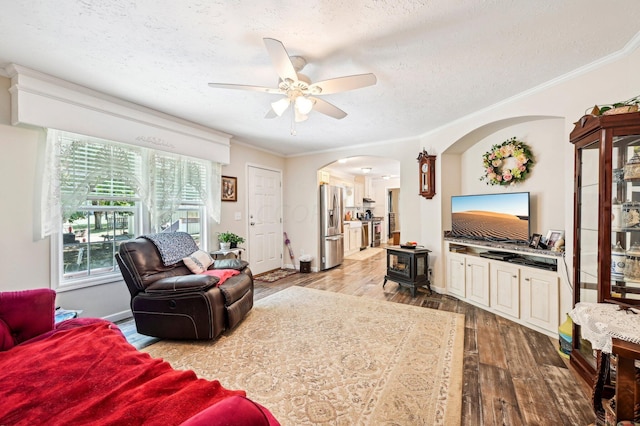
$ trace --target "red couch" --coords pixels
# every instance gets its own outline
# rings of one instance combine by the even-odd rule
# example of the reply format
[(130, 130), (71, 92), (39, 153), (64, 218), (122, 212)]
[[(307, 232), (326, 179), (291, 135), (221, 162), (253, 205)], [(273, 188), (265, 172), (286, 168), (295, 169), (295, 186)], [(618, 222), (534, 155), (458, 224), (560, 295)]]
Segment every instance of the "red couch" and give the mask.
[(47, 289), (0, 293), (0, 425), (66, 425), (81, 424), (104, 425), (173, 425), (194, 426), (231, 425), (280, 425), (268, 410), (247, 398), (244, 391), (224, 389), (218, 381), (199, 380), (193, 371), (177, 371), (161, 359), (154, 359), (131, 346), (113, 323), (98, 318), (77, 318), (54, 324), (55, 291)]

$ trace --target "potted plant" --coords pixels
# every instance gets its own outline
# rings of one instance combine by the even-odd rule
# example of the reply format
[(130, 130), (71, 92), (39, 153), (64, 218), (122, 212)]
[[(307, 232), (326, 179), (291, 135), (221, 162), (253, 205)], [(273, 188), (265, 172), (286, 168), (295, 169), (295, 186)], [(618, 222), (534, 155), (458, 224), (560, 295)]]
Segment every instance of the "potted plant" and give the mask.
[(238, 235), (228, 231), (219, 233), (220, 248), (223, 249), (236, 248), (238, 244), (242, 243), (245, 241), (243, 237), (238, 236)]

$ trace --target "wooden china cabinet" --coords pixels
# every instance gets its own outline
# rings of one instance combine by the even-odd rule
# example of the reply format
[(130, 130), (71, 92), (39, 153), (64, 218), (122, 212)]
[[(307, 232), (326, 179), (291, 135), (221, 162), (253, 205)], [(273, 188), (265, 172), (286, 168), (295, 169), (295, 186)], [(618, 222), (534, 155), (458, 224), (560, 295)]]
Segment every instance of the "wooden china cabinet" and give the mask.
[[(574, 204), (574, 277), (573, 302), (604, 302), (640, 305), (640, 112), (600, 116), (586, 115), (578, 121), (570, 135), (570, 141), (575, 147)], [(592, 351), (589, 341), (582, 338), (580, 326), (574, 325), (572, 344), (571, 364), (587, 383), (593, 386), (599, 366), (600, 354)]]

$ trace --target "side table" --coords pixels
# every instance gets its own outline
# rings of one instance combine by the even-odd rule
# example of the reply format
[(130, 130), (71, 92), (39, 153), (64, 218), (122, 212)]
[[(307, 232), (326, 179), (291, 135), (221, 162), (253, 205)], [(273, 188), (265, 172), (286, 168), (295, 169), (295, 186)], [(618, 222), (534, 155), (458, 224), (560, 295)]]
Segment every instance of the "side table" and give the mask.
[(222, 258), (226, 258), (226, 257), (231, 254), (235, 256), (234, 257), (238, 259), (242, 259), (242, 252), (245, 248), (238, 247), (237, 248), (227, 249), (221, 249), (216, 251), (210, 252), (210, 255), (215, 259)]
[(82, 312), (82, 310), (69, 310), (60, 308), (56, 308), (54, 316), (54, 322), (57, 323), (61, 322), (68, 319), (77, 318)]
[(636, 308), (625, 309), (616, 304), (608, 303), (578, 302), (569, 314), (575, 324), (580, 325), (583, 338), (590, 341), (593, 349), (600, 351), (597, 358), (596, 375), (592, 397), (592, 402), (596, 416), (601, 424), (606, 424), (606, 410), (602, 400), (611, 398), (607, 393), (607, 389), (610, 385), (610, 357), (612, 353), (618, 356), (617, 377), (615, 384), (615, 414), (617, 421), (632, 419), (634, 415), (634, 407), (640, 398), (640, 388), (637, 381), (635, 363), (640, 357), (640, 311)]

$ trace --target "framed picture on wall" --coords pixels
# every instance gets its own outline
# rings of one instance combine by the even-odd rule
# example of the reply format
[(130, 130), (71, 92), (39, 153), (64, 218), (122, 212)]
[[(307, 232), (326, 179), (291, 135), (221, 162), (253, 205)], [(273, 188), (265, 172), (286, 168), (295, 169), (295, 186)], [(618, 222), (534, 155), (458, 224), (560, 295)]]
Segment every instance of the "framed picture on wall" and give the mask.
[(222, 176), (221, 201), (230, 201), (237, 202), (237, 177)]

